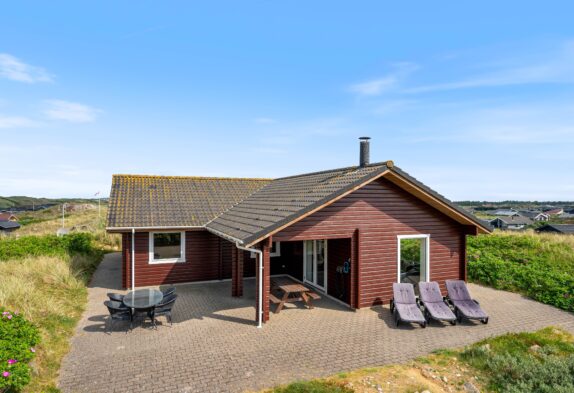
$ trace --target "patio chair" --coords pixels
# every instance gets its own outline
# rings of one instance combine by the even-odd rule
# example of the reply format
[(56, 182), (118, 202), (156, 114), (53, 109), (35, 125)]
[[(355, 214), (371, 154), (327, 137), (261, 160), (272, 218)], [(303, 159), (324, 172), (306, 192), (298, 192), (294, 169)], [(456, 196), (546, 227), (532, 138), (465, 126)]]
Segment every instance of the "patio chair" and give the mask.
[(173, 325), (171, 312), (176, 300), (178, 295), (177, 294), (173, 294), (171, 298), (168, 301), (164, 301), (155, 307), (154, 311), (154, 318), (158, 317), (159, 316), (165, 316), (168, 322), (169, 321), (171, 326), (172, 325)]
[(446, 280), (447, 294), (448, 292), (447, 298), (454, 308), (454, 312), (459, 322), (461, 322), (463, 318), (469, 320), (480, 320), (483, 324), (487, 324), (489, 319), (488, 315), (483, 311), (478, 302), (471, 297), (465, 282), (461, 280)]
[(162, 304), (163, 304), (167, 303), (176, 298), (177, 298), (178, 295), (174, 293), (172, 293), (170, 294), (164, 295), (162, 300), (161, 303)]
[(169, 295), (171, 295), (175, 293), (176, 292), (176, 288), (172, 286), (164, 289), (160, 289), (163, 294), (164, 298)]
[(122, 303), (124, 298), (124, 295), (116, 293), (107, 293), (108, 298), (112, 301), (113, 301), (117, 302)]
[(427, 322), (419, 307), (418, 301), (415, 296), (414, 287), (411, 283), (393, 283), (393, 298), (391, 301), (391, 311), (394, 317), (397, 328), (400, 322), (414, 323), (418, 324), (425, 329)]
[(105, 301), (104, 304), (107, 307), (111, 317), (107, 320), (110, 324), (109, 331), (110, 334), (113, 329), (114, 323), (117, 321), (128, 321), (130, 322), (129, 326), (129, 330), (133, 329), (132, 328), (133, 317), (130, 309), (126, 307), (126, 306), (119, 302), (113, 301)]
[(433, 319), (439, 321), (447, 321), (454, 325), (456, 324), (456, 317), (450, 308), (445, 298), (442, 296), (438, 282), (419, 282), (418, 285), (419, 286), (420, 302), (424, 309), (424, 314), (427, 320)]

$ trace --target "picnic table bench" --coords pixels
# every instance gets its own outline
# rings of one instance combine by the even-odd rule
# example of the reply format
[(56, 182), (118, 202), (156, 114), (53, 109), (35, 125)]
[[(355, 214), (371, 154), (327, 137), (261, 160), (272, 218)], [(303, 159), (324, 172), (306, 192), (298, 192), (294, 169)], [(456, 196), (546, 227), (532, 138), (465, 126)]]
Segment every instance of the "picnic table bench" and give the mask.
[[(313, 299), (317, 300), (321, 298), (320, 295), (314, 292), (309, 288), (302, 284), (286, 277), (279, 277), (271, 280), (271, 291), (269, 298), (272, 303), (277, 304), (275, 311), (275, 313), (280, 313), (286, 303), (303, 302), (309, 309), (313, 309), (313, 305), (312, 301)], [(278, 292), (277, 296), (274, 292)]]

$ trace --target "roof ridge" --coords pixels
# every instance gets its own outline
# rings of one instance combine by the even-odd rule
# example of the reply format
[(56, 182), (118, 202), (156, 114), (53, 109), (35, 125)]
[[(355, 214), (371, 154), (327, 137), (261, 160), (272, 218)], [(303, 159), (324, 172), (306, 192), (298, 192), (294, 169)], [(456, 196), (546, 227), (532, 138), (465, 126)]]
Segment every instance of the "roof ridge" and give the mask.
[(263, 181), (271, 181), (275, 179), (270, 178), (260, 178), (238, 177), (227, 177), (205, 176), (194, 176), (172, 175), (153, 175), (131, 174), (113, 174), (112, 177), (121, 177), (144, 178), (154, 178), (171, 179), (169, 178), (178, 179), (186, 179), (209, 180), (240, 180)]
[(392, 161), (385, 161), (374, 163), (369, 164), (362, 167), (360, 166), (353, 166), (331, 169), (318, 171), (300, 174), (283, 177), (272, 179), (275, 180), (280, 180), (301, 177), (315, 175), (327, 173), (332, 172), (348, 170), (354, 170), (364, 168), (381, 166), (386, 165)]

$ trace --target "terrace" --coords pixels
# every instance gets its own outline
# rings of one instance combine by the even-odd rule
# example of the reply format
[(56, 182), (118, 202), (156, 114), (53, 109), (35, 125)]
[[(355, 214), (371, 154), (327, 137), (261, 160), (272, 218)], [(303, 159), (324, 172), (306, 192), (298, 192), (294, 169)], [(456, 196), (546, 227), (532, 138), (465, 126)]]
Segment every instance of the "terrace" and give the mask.
[(315, 308), (310, 310), (299, 304), (289, 304), (278, 314), (273, 314), (264, 329), (254, 329), (255, 279), (244, 279), (244, 297), (230, 297), (231, 283), (227, 281), (201, 284), (177, 285), (178, 300), (174, 309), (174, 323), (172, 328), (162, 318), (157, 330), (137, 326), (129, 333), (118, 323), (112, 334), (104, 334), (107, 311), (103, 304), (108, 292), (120, 289), (120, 254), (108, 254), (96, 272), (90, 285), (88, 308), (77, 329), (70, 353), (63, 362), (59, 385), (64, 392), (132, 392), (149, 391), (184, 392), (211, 392), (255, 390), (299, 379), (319, 377), (357, 368), (403, 362), (440, 348), (462, 346), (490, 336), (515, 331), (531, 331), (550, 325), (558, 325), (574, 333), (574, 315), (531, 300), (516, 294), (470, 285), (471, 291), (491, 317), (489, 325), (467, 322), (454, 326), (431, 323), (427, 329), (404, 325), (396, 329), (387, 305), (354, 311), (326, 297), (315, 302)]

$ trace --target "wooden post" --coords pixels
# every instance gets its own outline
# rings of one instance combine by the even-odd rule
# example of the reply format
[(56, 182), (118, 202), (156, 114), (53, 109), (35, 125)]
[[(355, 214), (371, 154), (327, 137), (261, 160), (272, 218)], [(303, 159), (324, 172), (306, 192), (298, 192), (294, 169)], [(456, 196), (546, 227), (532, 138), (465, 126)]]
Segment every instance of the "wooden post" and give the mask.
[(354, 231), (351, 241), (351, 257), (350, 292), (350, 304), (351, 308), (356, 309), (360, 308), (360, 241), (360, 237), (358, 229)]
[(232, 261), (231, 265), (232, 265), (232, 287), (231, 289), (233, 298), (238, 296), (238, 263), (238, 253), (239, 251), (236, 247), (232, 247), (231, 253)]
[[(269, 239), (264, 239), (260, 244), (260, 248), (263, 253), (263, 281), (262, 312), (263, 310), (262, 320), (263, 324), (269, 320), (269, 304), (270, 282), (270, 257), (271, 237), (267, 238)], [(259, 322), (259, 316), (258, 312), (259, 306), (258, 285), (260, 277), (260, 273), (259, 266), (257, 266), (256, 271), (256, 321)]]
[(245, 252), (236, 248), (238, 256), (237, 259), (237, 263), (236, 274), (237, 278), (236, 287), (236, 296), (241, 297), (243, 296), (243, 282), (244, 260), (244, 256)]

